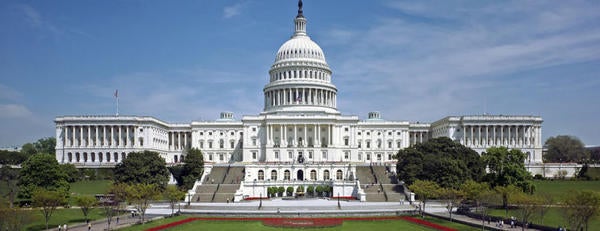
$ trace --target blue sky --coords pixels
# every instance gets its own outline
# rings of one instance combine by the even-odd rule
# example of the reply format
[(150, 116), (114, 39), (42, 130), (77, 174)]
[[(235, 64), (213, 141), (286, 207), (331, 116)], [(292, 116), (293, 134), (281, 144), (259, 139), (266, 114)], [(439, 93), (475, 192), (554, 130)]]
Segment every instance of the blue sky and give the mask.
[[(236, 117), (258, 114), (263, 109), (262, 89), (268, 80), (268, 70), (280, 45), (291, 36), (297, 8), (295, 0), (195, 1), (9, 1), (0, 1), (0, 136), (0, 147), (16, 145), (54, 135), (54, 117), (62, 115), (102, 115), (115, 113), (114, 90), (119, 89), (120, 113), (128, 115), (148, 115), (170, 122), (185, 122), (216, 119), (220, 111), (233, 111)], [(587, 144), (600, 144), (600, 1), (327, 1), (305, 0), (304, 5), (308, 33), (323, 49), (333, 73), (333, 82), (338, 88), (338, 108), (342, 113), (365, 117), (369, 111), (381, 111), (383, 119), (431, 122), (449, 115), (498, 114), (539, 115), (543, 117), (543, 134), (545, 138), (562, 134), (575, 135)]]

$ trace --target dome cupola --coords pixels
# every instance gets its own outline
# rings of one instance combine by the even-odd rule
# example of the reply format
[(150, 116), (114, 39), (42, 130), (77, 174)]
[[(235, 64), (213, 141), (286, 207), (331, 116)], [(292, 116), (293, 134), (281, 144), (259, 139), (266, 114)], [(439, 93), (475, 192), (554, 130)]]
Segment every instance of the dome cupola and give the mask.
[(307, 21), (303, 13), (303, 5), (301, 0), (298, 3), (298, 13), (294, 20), (294, 32), (290, 39), (281, 46), (276, 54), (275, 61), (269, 72), (270, 78), (270, 82), (265, 86), (264, 91), (265, 104), (264, 113), (290, 112), (321, 112), (339, 114), (336, 108), (336, 102), (337, 88), (332, 84), (331, 79), (332, 73), (326, 61), (324, 53), (319, 45), (312, 41), (308, 35), (306, 29)]

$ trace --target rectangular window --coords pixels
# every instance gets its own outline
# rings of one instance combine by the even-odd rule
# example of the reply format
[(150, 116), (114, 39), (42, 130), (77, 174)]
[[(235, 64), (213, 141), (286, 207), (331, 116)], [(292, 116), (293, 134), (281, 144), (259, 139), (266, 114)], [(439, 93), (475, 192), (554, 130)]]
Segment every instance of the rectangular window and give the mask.
[(358, 143), (358, 148), (361, 148), (362, 146), (362, 141), (360, 140), (358, 140), (357, 145)]
[(279, 152), (277, 151), (274, 152), (275, 159), (279, 159)]
[(347, 146), (349, 145), (349, 138), (345, 137), (347, 138), (344, 138), (344, 145)]
[(222, 161), (224, 160), (224, 155), (222, 154), (219, 155), (219, 160)]
[(388, 148), (392, 149), (390, 148), (392, 148), (392, 143), (390, 140), (388, 143)]
[(366, 160), (371, 160), (371, 154), (367, 154), (366, 156)]
[(311, 159), (313, 158), (313, 152), (311, 151), (309, 151), (308, 158)]
[(257, 145), (257, 141), (256, 138), (252, 138), (252, 145), (255, 146)]
[(212, 161), (213, 159), (213, 155), (211, 154), (209, 154), (209, 160)]
[(362, 160), (362, 153), (359, 153), (358, 155), (358, 159), (359, 161)]
[(212, 141), (209, 141), (208, 144), (208, 148), (212, 148)]
[(366, 148), (370, 148), (370, 141), (366, 141)]
[(204, 144), (203, 141), (201, 141), (199, 142), (199, 146), (202, 150), (204, 148)]
[(253, 159), (257, 159), (257, 153), (256, 152), (252, 152), (252, 157)]
[(327, 151), (323, 151), (322, 153), (322, 157), (323, 159), (327, 159), (328, 158)]
[(401, 148), (401, 143), (399, 140), (397, 143), (397, 148)]
[(344, 154), (344, 159), (349, 159), (349, 151), (345, 151)]
[(288, 152), (288, 157), (289, 159), (293, 159), (293, 152), (289, 151), (291, 152)]
[(235, 146), (235, 143), (236, 142), (232, 141), (230, 143), (230, 147), (232, 150)]
[(346, 127), (343, 129), (347, 132), (350, 130), (348, 129), (350, 128)]

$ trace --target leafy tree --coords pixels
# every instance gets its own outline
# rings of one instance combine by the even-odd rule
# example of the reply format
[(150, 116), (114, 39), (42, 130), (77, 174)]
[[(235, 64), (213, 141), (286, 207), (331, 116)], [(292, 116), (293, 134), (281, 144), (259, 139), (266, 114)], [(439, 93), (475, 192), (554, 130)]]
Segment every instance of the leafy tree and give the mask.
[(169, 179), (169, 172), (166, 167), (164, 159), (160, 157), (159, 153), (150, 151), (145, 151), (141, 152), (130, 152), (127, 156), (121, 163), (117, 164), (114, 170), (115, 178), (115, 182), (119, 183), (136, 184), (154, 184), (161, 189), (165, 189)]
[(17, 192), (18, 192), (18, 188), (16, 185), (16, 180), (18, 179), (19, 175), (19, 171), (20, 170), (11, 168), (9, 165), (3, 165), (0, 169), (0, 179), (6, 183), (7, 195), (6, 195), (9, 200), (10, 206), (10, 208), (13, 208), (13, 206)]
[(8, 203), (0, 197), (0, 230), (24, 230), (24, 225), (29, 223), (34, 220), (30, 212), (26, 210), (11, 207), (7, 207)]
[(114, 183), (107, 191), (107, 195), (112, 195), (112, 199), (109, 201), (104, 201), (103, 206), (106, 217), (107, 223), (107, 229), (110, 230), (110, 228), (113, 216), (119, 211), (123, 210), (122, 204), (127, 200), (127, 193), (128, 185), (123, 183)]
[(66, 177), (67, 182), (72, 183), (77, 181), (80, 180), (80, 175), (81, 177), (80, 171), (72, 164), (60, 164), (61, 170), (62, 170)]
[(45, 219), (46, 229), (48, 229), (48, 223), (50, 218), (57, 207), (66, 203), (65, 197), (61, 191), (53, 191), (47, 190), (43, 188), (39, 188), (34, 191), (32, 195), (33, 205), (36, 207), (41, 207), (41, 211)]
[(421, 215), (424, 216), (425, 209), (426, 205), (426, 202), (431, 199), (438, 198), (440, 195), (440, 187), (436, 182), (427, 180), (415, 180), (409, 187), (410, 190), (416, 194), (423, 203), (423, 205), (421, 211)]
[(482, 191), (480, 191), (476, 198), (476, 202), (477, 200), (481, 206), (480, 211), (482, 215), (482, 230), (484, 229), (485, 225), (485, 221), (489, 219), (490, 207), (494, 206), (500, 203), (501, 201), (501, 195), (495, 191), (494, 190), (490, 190), (489, 188), (490, 187), (486, 188)]
[(310, 185), (311, 186), (308, 186), (306, 191), (307, 191), (308, 196), (314, 196), (314, 192), (315, 190), (314, 186)]
[(467, 180), (479, 180), (484, 173), (484, 166), (478, 153), (471, 149), (451, 140), (446, 137), (442, 137), (429, 140), (424, 143), (417, 144), (399, 151), (396, 156), (398, 158), (397, 171), (398, 178), (410, 185), (417, 180), (424, 180), (435, 181), (440, 187), (455, 187), (461, 184)]
[(285, 192), (285, 190), (283, 186), (281, 186), (277, 188), (277, 192), (279, 197), (282, 197), (284, 192)]
[(489, 185), (486, 183), (479, 183), (472, 180), (468, 180), (460, 186), (460, 188), (464, 193), (467, 199), (470, 199), (475, 201), (476, 205), (476, 213), (477, 211), (478, 206), (479, 207), (483, 197), (489, 190)]
[[(542, 204), (542, 200), (538, 196), (526, 194), (522, 192), (520, 192), (512, 196), (515, 204), (518, 208), (517, 213), (517, 217), (521, 219), (522, 224), (527, 224), (537, 212)], [(526, 226), (522, 225), (522, 231)]]
[(464, 195), (463, 191), (459, 189), (449, 188), (440, 188), (439, 192), (439, 196), (446, 201), (446, 207), (449, 213), (450, 222), (451, 220), (452, 222), (452, 212), (454, 208), (460, 204), (463, 199)]
[(83, 195), (75, 197), (75, 201), (76, 205), (80, 207), (80, 209), (81, 209), (86, 221), (88, 221), (88, 215), (90, 210), (94, 208), (93, 207), (97, 205), (97, 200), (94, 196), (88, 195)]
[(552, 137), (548, 138), (545, 143), (547, 150), (546, 154), (544, 156), (545, 162), (581, 162), (590, 158), (590, 153), (585, 148), (584, 144), (576, 136), (558, 135), (560, 136)]
[(600, 195), (598, 192), (586, 190), (576, 191), (571, 191), (566, 194), (563, 201), (564, 203), (563, 215), (565, 219), (569, 224), (572, 230), (581, 230), (584, 226), (587, 231), (589, 228), (589, 222), (592, 218), (597, 217), (600, 213)]
[(145, 214), (146, 210), (149, 206), (151, 201), (159, 199), (161, 193), (161, 189), (157, 185), (151, 184), (141, 184), (133, 184), (128, 186), (126, 192), (127, 190), (127, 199), (136, 209), (140, 215), (141, 223), (145, 223)]
[(180, 186), (186, 189), (191, 189), (196, 181), (202, 177), (204, 164), (202, 152), (199, 149), (193, 148), (188, 151), (185, 160), (184, 158), (184, 163), (181, 175), (182, 182), (181, 182)]
[(68, 197), (68, 192), (70, 187), (67, 178), (59, 164), (53, 155), (47, 154), (38, 154), (30, 157), (22, 164), (22, 168), (20, 172), (19, 182), (17, 184), (20, 188), (19, 197), (25, 199), (29, 199), (36, 188), (42, 188), (51, 191), (59, 191), (64, 197)]
[(505, 215), (508, 215), (508, 206), (511, 200), (513, 195), (520, 193), (522, 193), (522, 189), (515, 187), (517, 186), (511, 185), (507, 185), (509, 186), (498, 186), (494, 187), (494, 190), (501, 195), (503, 208), (505, 209)]
[[(501, 186), (505, 187), (511, 185), (513, 185), (521, 189), (522, 191), (531, 193), (534, 191), (534, 187), (531, 174), (527, 170), (524, 165), (525, 157), (524, 153), (517, 149), (508, 150), (506, 147), (492, 147), (487, 149), (485, 153), (482, 154), (482, 158), (488, 167), (488, 174), (484, 177), (486, 181), (488, 181), (492, 187)], [(503, 206), (507, 206), (505, 202)]]
[(184, 199), (185, 195), (185, 192), (180, 190), (177, 188), (172, 186), (168, 186), (164, 193), (164, 198), (166, 198), (169, 202), (171, 209), (172, 209), (171, 216), (174, 214), (175, 205), (180, 201)]
[(292, 186), (288, 186), (286, 190), (287, 194), (287, 196), (292, 196), (293, 194), (293, 193), (294, 190)]
[(26, 160), (27, 160), (28, 156), (28, 155), (18, 151), (14, 151), (0, 150), (0, 164), (3, 165), (16, 165), (20, 164)]
[(40, 153), (55, 155), (56, 151), (55, 152), (56, 140), (54, 137), (47, 137), (49, 138), (44, 138), (40, 139), (33, 143), (27, 143), (22, 146), (21, 151), (23, 153), (29, 156), (32, 155)]

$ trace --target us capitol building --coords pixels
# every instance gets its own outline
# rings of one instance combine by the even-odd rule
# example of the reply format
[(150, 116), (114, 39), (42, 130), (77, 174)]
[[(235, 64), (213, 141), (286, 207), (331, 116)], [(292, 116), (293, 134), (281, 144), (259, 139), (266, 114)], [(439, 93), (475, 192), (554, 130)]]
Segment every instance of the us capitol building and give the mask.
[(526, 163), (542, 163), (541, 116), (501, 115), (448, 116), (432, 123), (414, 123), (407, 121), (391, 121), (383, 119), (379, 112), (369, 112), (367, 119), (363, 120), (354, 115), (344, 115), (338, 111), (336, 102), (338, 90), (332, 81), (333, 73), (326, 60), (324, 52), (307, 34), (307, 20), (304, 16), (300, 1), (298, 13), (294, 20), (294, 34), (278, 50), (269, 72), (269, 81), (263, 89), (264, 107), (260, 114), (244, 116), (237, 120), (231, 112), (223, 112), (215, 121), (194, 121), (184, 124), (169, 123), (150, 116), (60, 116), (56, 118), (56, 157), (59, 163), (69, 163), (81, 167), (112, 167), (123, 160), (129, 152), (148, 150), (157, 152), (170, 164), (177, 164), (184, 160), (187, 148), (196, 148), (202, 151), (206, 165), (203, 179), (198, 181), (196, 187), (208, 182), (211, 172), (219, 168), (236, 166), (242, 169), (242, 176), (232, 180), (237, 186), (235, 200), (252, 197), (267, 196), (266, 188), (272, 186), (297, 186), (312, 182), (332, 186), (336, 196), (360, 198), (362, 190), (356, 168), (369, 165), (390, 166), (389, 171), (395, 171), (394, 154), (399, 150), (432, 138), (447, 137), (481, 153), (489, 147), (502, 146), (521, 149), (527, 155)]

